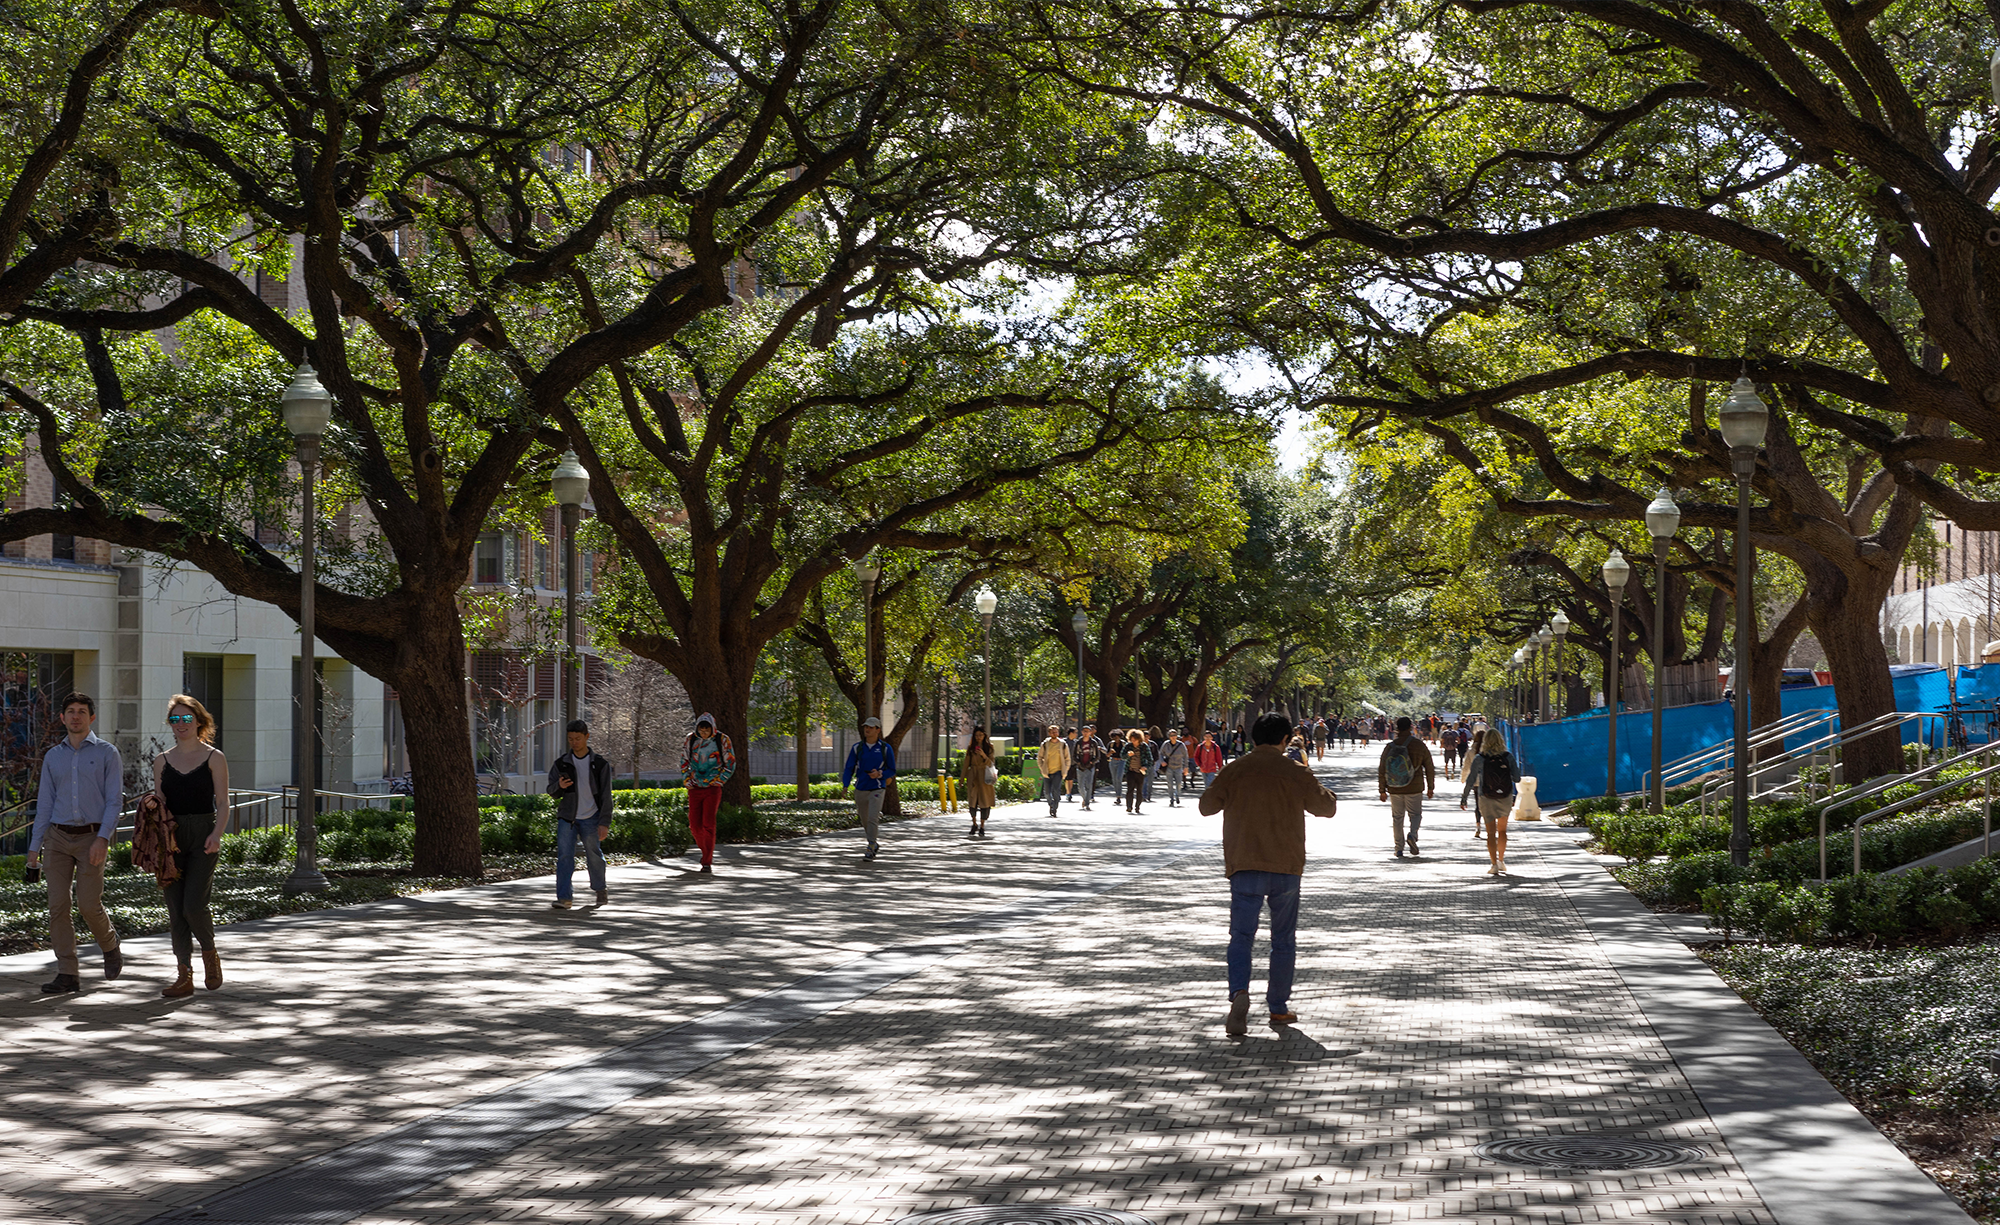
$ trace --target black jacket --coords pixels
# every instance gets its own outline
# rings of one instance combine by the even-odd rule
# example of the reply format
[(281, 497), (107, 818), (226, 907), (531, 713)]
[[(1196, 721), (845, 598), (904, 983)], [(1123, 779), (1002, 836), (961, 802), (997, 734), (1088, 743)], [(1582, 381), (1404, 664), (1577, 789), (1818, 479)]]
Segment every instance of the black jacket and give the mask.
[[(590, 755), (589, 769), (592, 791), (599, 808), (593, 823), (608, 826), (612, 813), (612, 771), (607, 759), (601, 754), (593, 751)], [(558, 797), (557, 819), (574, 821), (578, 799), (576, 785), (566, 789), (559, 786), (558, 765), (552, 764), (547, 779), (546, 794)], [(571, 754), (565, 752), (556, 762), (573, 761)]]

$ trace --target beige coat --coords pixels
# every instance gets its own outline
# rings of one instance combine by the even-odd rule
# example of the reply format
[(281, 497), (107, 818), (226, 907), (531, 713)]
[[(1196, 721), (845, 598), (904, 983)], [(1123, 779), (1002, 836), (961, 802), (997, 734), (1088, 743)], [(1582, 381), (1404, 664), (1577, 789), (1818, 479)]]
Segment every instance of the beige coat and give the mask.
[(987, 771), (994, 763), (993, 755), (983, 748), (968, 748), (961, 757), (962, 769), (964, 781), (965, 805), (972, 808), (990, 808), (994, 806), (996, 788), (994, 784), (987, 781)]
[(1038, 763), (1042, 776), (1067, 774), (1071, 764), (1069, 748), (1066, 742), (1060, 738), (1049, 738), (1042, 743), (1038, 756)]

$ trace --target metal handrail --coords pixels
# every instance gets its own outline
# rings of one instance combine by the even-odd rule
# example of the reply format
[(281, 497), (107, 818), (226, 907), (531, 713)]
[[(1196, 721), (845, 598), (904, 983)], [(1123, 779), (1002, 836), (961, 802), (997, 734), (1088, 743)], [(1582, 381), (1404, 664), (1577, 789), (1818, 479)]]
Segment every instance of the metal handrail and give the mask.
[[(1784, 783), (1763, 792), (1756, 791), (1754, 780), (1760, 775), (1792, 764), (1801, 752), (1808, 756), (1807, 770), (1810, 770), (1810, 758), (1824, 748), (1831, 758), (1834, 750), (1843, 748), (1851, 742), (1881, 734), (1912, 719), (1918, 720), (1948, 718), (1943, 712), (1890, 712), (1874, 718), (1851, 730), (1841, 729), (1768, 762), (1758, 764), (1749, 772), (1750, 796), (1753, 800), (1760, 795), (1775, 795), (1792, 786), (1793, 782)], [(1726, 780), (1719, 774), (1702, 785), (1701, 810), (1704, 817), (1708, 812), (1708, 801), (1711, 789), (1720, 787)], [(1923, 768), (1928, 746), (1927, 738), (1919, 731), (1919, 769)]]
[[(1785, 740), (1807, 733), (1809, 729), (1838, 721), (1838, 711), (1830, 708), (1815, 708), (1809, 711), (1803, 711), (1753, 734), (1748, 746), (1753, 752), (1775, 744), (1783, 748)], [(1713, 790), (1734, 777), (1720, 773), (1723, 767), (1709, 770), (1699, 798), (1702, 815), (1707, 816), (1709, 799)], [(1759, 775), (1790, 763), (1792, 754), (1788, 749), (1783, 755), (1769, 762), (1757, 763), (1753, 758), (1750, 779), (1754, 780)], [(1726, 758), (1734, 765), (1734, 745), (1732, 741), (1710, 752), (1720, 752), (1716, 762)], [(1751, 796), (1757, 793), (1752, 785)]]
[[(1829, 708), (1814, 708), (1810, 710), (1797, 712), (1753, 733), (1752, 748), (1799, 733), (1806, 726), (1837, 717), (1837, 711)], [(1664, 785), (1672, 785), (1666, 782), (1670, 775), (1679, 778), (1696, 777), (1708, 771), (1694, 768), (1731, 755), (1734, 748), (1733, 741), (1727, 741), (1695, 752), (1661, 765), (1660, 774)], [(1642, 780), (1650, 790), (1652, 769), (1642, 772)]]
[[(1976, 758), (1989, 757), (1995, 751), (1995, 745), (1984, 745), (1977, 749), (1939, 760), (1908, 774), (1889, 776), (1857, 789), (1820, 809), (1818, 843), (1821, 882), (1828, 880), (1826, 855), (1829, 817), (1831, 813), (1900, 786), (1933, 776), (1946, 769)], [(1890, 806), (1858, 817), (1854, 825), (1854, 873), (1859, 874), (1860, 850), (1859, 830), (1861, 825), (1902, 810), (1914, 803), (1966, 784), (2000, 770), (2000, 766), (1990, 766), (1966, 777), (1954, 779)], [(1990, 852), (1990, 788), (1986, 800), (1987, 848)]]

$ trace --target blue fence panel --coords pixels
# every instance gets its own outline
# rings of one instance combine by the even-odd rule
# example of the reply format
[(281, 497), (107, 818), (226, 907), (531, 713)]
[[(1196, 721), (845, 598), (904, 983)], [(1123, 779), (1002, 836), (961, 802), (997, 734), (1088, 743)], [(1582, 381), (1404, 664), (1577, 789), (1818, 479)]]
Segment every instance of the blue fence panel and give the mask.
[[(1609, 718), (1599, 713), (1546, 723), (1509, 726), (1509, 741), (1525, 775), (1537, 777), (1537, 798), (1546, 806), (1606, 793)], [(1733, 706), (1725, 701), (1667, 708), (1662, 714), (1662, 761), (1669, 762), (1729, 741), (1733, 734)], [(1633, 793), (1647, 786), (1644, 776), (1651, 766), (1651, 711), (1624, 711), (1618, 715), (1618, 790)], [(1941, 667), (1925, 671), (1913, 670), (1893, 677), (1897, 709), (1910, 712), (1944, 711), (1949, 703), (1948, 681)], [(1781, 710), (1784, 717), (1810, 710), (1836, 708), (1832, 685), (1781, 689)], [(1941, 719), (1905, 725), (1904, 743), (1914, 743), (1921, 733), (1937, 748), (1945, 742)], [(1838, 727), (1836, 720), (1787, 738), (1787, 747), (1798, 748)], [(2000, 666), (1994, 667), (1993, 681), (2000, 684)]]

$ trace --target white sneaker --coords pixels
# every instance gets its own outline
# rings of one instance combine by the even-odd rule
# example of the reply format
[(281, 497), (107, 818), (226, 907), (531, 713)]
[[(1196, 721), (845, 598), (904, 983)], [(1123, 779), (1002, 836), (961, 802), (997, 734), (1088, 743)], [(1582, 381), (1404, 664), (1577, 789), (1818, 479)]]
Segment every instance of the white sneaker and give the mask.
[(1500, 871), (1500, 867), (1498, 863), (1495, 863), (1489, 866), (1487, 875), (1497, 875)]
[(1496, 866), (1496, 874), (1501, 875), (1507, 875), (1508, 871), (1503, 857)]

